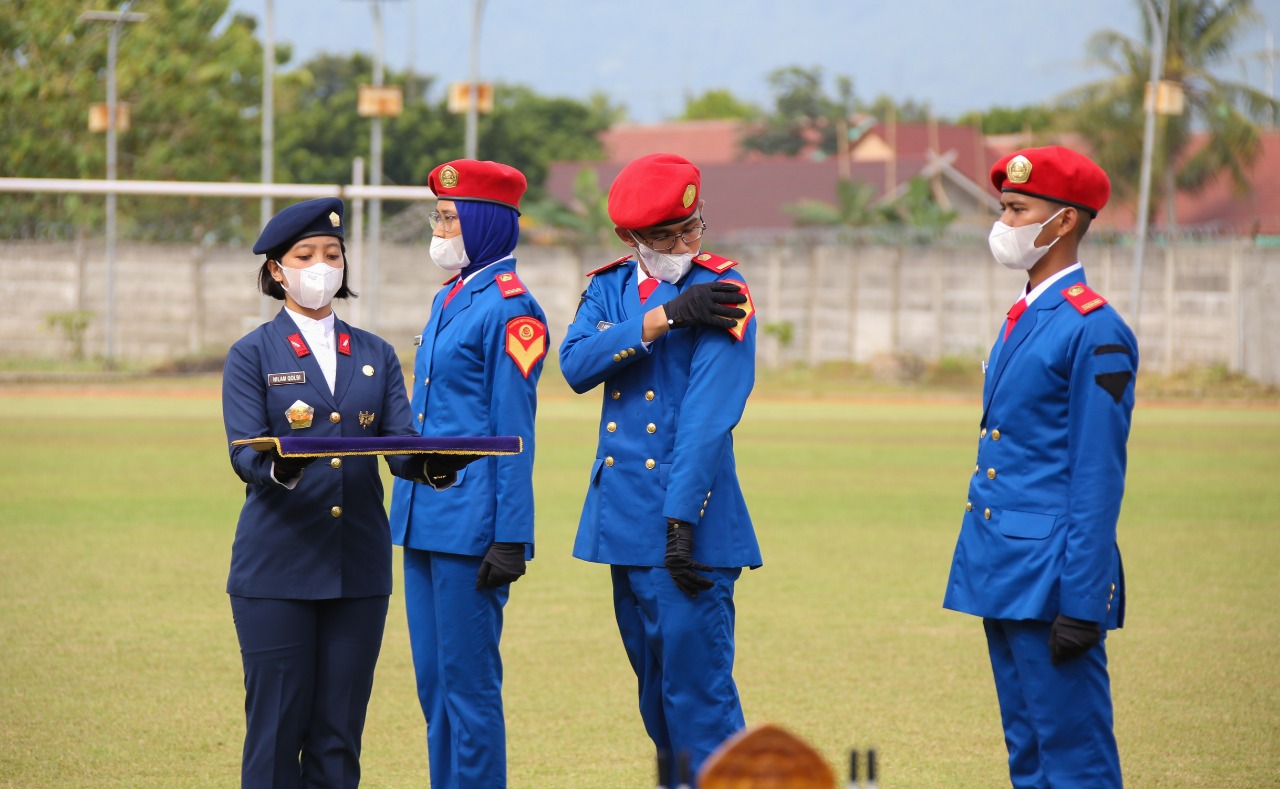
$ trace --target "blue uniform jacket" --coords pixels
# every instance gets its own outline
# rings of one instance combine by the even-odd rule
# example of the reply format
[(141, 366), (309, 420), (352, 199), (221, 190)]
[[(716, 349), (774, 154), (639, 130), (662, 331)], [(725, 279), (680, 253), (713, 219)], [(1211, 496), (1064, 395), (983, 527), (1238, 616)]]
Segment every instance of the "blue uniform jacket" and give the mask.
[(627, 259), (594, 274), (560, 348), (560, 367), (569, 385), (580, 394), (603, 384), (603, 403), (598, 446), (574, 548), (575, 558), (608, 564), (659, 567), (664, 565), (667, 517), (695, 523), (694, 559), (714, 567), (760, 566), (761, 552), (736, 474), (732, 431), (740, 420), (754, 382), (756, 321), (750, 319), (741, 342), (725, 330), (698, 327), (669, 331), (645, 348), (641, 340), (643, 316), (690, 286), (719, 279), (743, 282), (729, 261), (706, 254), (679, 284), (661, 283), (642, 306), (637, 292), (637, 263)]
[[(1007, 337), (996, 339), (986, 377), (977, 457), (943, 606), (986, 618), (1051, 621), (1060, 613), (1115, 629), (1123, 624), (1125, 601), (1124, 577), (1116, 535), (1126, 470), (1126, 454), (1138, 361), (1137, 340), (1117, 312), (1085, 287), (1083, 270), (1064, 277), (1035, 299)], [(1066, 299), (1067, 293), (1077, 297), (1079, 308)]]
[[(238, 596), (289, 599), (324, 599), (389, 595), (391, 591), (391, 545), (377, 456), (319, 458), (306, 467), (292, 491), (271, 479), (271, 454), (232, 445), (229, 458), (236, 473), (245, 483), (246, 496), (233, 543), (227, 593)], [(331, 393), (314, 355), (305, 346), (296, 323), (283, 311), (235, 343), (229, 351), (223, 374), (223, 416), (228, 441), (267, 436), (357, 437), (412, 434), (402, 369), (392, 346), (380, 338), (335, 319), (335, 338), (349, 336), (349, 353), (337, 352), (335, 392)], [(292, 429), (285, 412), (298, 400), (315, 408), (311, 427)], [(387, 457), (390, 465), (401, 474), (412, 461), (408, 456)]]
[[(391, 520), (393, 542), (409, 548), (481, 557), (493, 542), (527, 543), (530, 558), (534, 541), (534, 504), (532, 475), (535, 445), (536, 388), (548, 344), (545, 313), (514, 274), (516, 259), (508, 257), (481, 270), (443, 307), (447, 287), (437, 294), (416, 355), (411, 400), (413, 426), (424, 436), (480, 436), (513, 435), (523, 438), (523, 451), (517, 455), (480, 458), (459, 471), (456, 484), (443, 491), (402, 479), (394, 481)], [(533, 318), (537, 327), (520, 318)]]

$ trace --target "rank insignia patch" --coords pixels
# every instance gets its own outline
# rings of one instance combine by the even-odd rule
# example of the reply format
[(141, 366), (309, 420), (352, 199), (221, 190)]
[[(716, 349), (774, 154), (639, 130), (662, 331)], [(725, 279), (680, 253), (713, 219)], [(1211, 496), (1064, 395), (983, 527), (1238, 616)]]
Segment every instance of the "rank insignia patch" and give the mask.
[(738, 319), (734, 327), (728, 329), (729, 333), (739, 341), (743, 340), (749, 324), (753, 318), (755, 313), (754, 304), (750, 295), (749, 290), (745, 282), (734, 282), (747, 299), (744, 303), (736, 305), (731, 305), (743, 309), (746, 313), (745, 317)]
[(523, 316), (508, 321), (506, 328), (506, 350), (526, 379), (536, 363), (545, 356), (547, 349), (547, 338), (545, 325), (533, 317)]
[(307, 404), (303, 401), (298, 399), (284, 412), (292, 430), (308, 428), (312, 426), (315, 408)]
[(1062, 291), (1065, 298), (1071, 304), (1082, 314), (1086, 314), (1106, 304), (1107, 300), (1083, 284), (1076, 284)]
[(288, 336), (288, 341), (297, 358), (301, 358), (310, 355), (309, 349), (303, 340), (300, 333), (296, 332)]
[(351, 338), (349, 334), (344, 333), (340, 333), (338, 337), (338, 344), (337, 348), (338, 352), (349, 357), (351, 353)]
[(495, 275), (495, 279), (502, 295), (505, 299), (526, 293), (526, 289), (523, 284), (514, 272), (504, 272)]

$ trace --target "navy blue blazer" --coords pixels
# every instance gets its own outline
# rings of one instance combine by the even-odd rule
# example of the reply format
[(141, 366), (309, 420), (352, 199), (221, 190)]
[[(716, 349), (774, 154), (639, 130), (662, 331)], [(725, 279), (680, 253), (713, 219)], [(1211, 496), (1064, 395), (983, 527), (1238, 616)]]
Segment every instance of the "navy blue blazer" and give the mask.
[(598, 444), (574, 548), (575, 558), (617, 565), (661, 567), (664, 563), (668, 517), (696, 524), (694, 559), (714, 567), (760, 566), (762, 556), (737, 476), (732, 433), (741, 418), (755, 378), (756, 321), (748, 319), (741, 341), (722, 329), (699, 327), (669, 331), (646, 348), (641, 340), (644, 315), (692, 285), (720, 279), (744, 283), (731, 261), (705, 253), (678, 284), (661, 283), (641, 306), (637, 286), (637, 263), (628, 258), (595, 272), (560, 348), (560, 369), (573, 390), (581, 394), (601, 385), (603, 398)]
[(1136, 338), (1117, 312), (1086, 286), (1083, 271), (1063, 277), (1032, 303), (1005, 340), (1003, 326), (992, 350), (985, 383), (977, 456), (943, 606), (986, 618), (1051, 621), (1060, 613), (1113, 629), (1123, 625), (1125, 599), (1124, 576), (1116, 535), (1123, 493), (1138, 354)]
[[(390, 536), (377, 455), (321, 458), (307, 466), (291, 491), (271, 478), (271, 455), (242, 446), (229, 446), (231, 465), (245, 484), (246, 497), (233, 542), (227, 593), (238, 596), (290, 599), (324, 599), (389, 595), (392, 589)], [(335, 338), (338, 342), (335, 391), (331, 394), (318, 364), (291, 317), (282, 309), (275, 318), (238, 340), (229, 351), (223, 374), (223, 417), (228, 441), (265, 436), (357, 437), (413, 434), (402, 369), (392, 346), (380, 338), (335, 319)], [(298, 401), (315, 409), (310, 426), (293, 428), (285, 412)], [(387, 457), (394, 472), (413, 474), (411, 455)]]
[(523, 445), (520, 455), (483, 457), (459, 471), (454, 486), (441, 490), (403, 478), (395, 480), (390, 513), (394, 544), (415, 549), (481, 557), (493, 542), (526, 543), (526, 557), (532, 557), (534, 540), (533, 466), (535, 453), (536, 390), (549, 341), (544, 311), (515, 274), (516, 259), (508, 257), (489, 265), (464, 284), (444, 308), (448, 287), (437, 293), (416, 355), (411, 399), (414, 433), (426, 436), (521, 436)]

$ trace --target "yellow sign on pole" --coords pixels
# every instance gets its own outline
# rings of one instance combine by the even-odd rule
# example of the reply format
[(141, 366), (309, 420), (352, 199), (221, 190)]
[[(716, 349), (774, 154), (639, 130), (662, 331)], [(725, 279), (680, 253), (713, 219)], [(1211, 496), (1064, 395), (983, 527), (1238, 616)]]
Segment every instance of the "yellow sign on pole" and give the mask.
[[(465, 113), (469, 110), (471, 102), (471, 82), (455, 82), (450, 84), (448, 92), (447, 108), (449, 112), (457, 114)], [(494, 93), (492, 83), (477, 83), (477, 112), (486, 113), (493, 111), (494, 101)]]
[[(1180, 82), (1169, 80), (1160, 80), (1155, 94), (1155, 113), (1162, 115), (1182, 115), (1185, 107), (1185, 92)], [(1144, 101), (1144, 111), (1152, 108), (1152, 97), (1151, 82), (1145, 84)]]
[(361, 85), (358, 90), (358, 104), (357, 109), (359, 117), (396, 117), (403, 113), (403, 94), (400, 86), (383, 86)]
[[(91, 103), (89, 110), (89, 131), (97, 133), (107, 131), (109, 114), (107, 102)], [(116, 132), (126, 132), (130, 126), (130, 118), (129, 105), (119, 101), (116, 106)]]

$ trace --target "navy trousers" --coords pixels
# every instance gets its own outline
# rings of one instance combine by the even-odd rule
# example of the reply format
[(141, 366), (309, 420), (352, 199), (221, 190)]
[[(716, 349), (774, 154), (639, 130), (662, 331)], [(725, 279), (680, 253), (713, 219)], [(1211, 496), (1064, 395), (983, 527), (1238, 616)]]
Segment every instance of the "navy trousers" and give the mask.
[(359, 784), (361, 738), (388, 609), (388, 596), (302, 601), (231, 596), (231, 607), (241, 650), (245, 678), (247, 731), (243, 749), (241, 786), (245, 789), (296, 789), (355, 787)]
[(499, 789), (506, 786), (506, 743), (504, 710), (501, 696), (503, 671), (499, 645), (503, 623), (503, 608), (509, 596), (510, 585), (477, 591), (474, 584), (482, 558), (404, 548), (404, 580), (408, 624), (420, 703), (426, 718), (430, 782), (432, 789)]
[[(741, 568), (717, 569), (705, 574), (714, 581), (714, 586), (692, 598), (677, 587), (665, 568), (611, 566), (615, 614), (623, 644), (638, 681), (639, 708), (647, 732), (657, 749), (672, 754), (671, 765), (674, 772), (681, 752), (689, 755), (691, 776), (695, 776), (702, 763), (724, 740), (746, 727), (741, 703), (733, 677), (735, 612), (733, 590)], [(673, 773), (668, 785), (678, 785)]]
[(1113, 729), (1113, 712), (1104, 640), (1082, 656), (1053, 666), (1048, 645), (1050, 622), (983, 619), (1009, 755), (1010, 778), (1014, 789), (1120, 789), (1122, 782), (1118, 750)]

